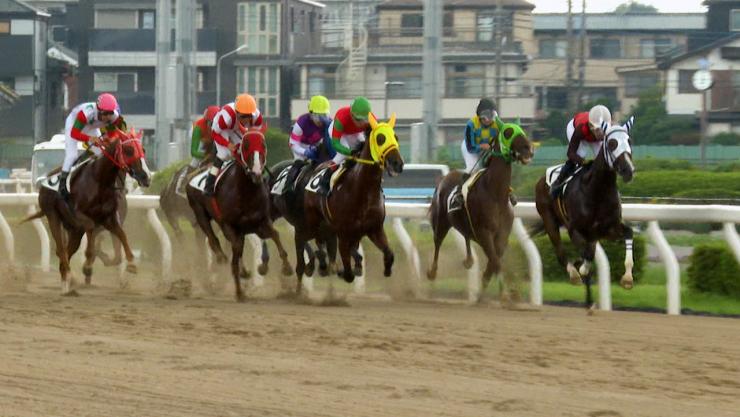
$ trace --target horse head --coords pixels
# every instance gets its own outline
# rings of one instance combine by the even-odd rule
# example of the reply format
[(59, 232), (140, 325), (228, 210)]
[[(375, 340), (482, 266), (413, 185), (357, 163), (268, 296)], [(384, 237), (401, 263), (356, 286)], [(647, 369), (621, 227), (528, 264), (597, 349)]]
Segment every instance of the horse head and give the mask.
[(517, 121), (517, 123), (505, 123), (496, 116), (497, 125), (500, 126), (498, 140), (500, 151), (505, 160), (514, 160), (526, 165), (532, 160), (534, 153), (532, 144), (528, 139), (526, 134)]
[(602, 147), (603, 149), (603, 155), (610, 169), (615, 170), (622, 178), (626, 182), (632, 181), (635, 169), (632, 157), (630, 131), (634, 123), (634, 117), (630, 117), (628, 121), (623, 125), (614, 125), (610, 126), (606, 129), (605, 136)]
[(244, 133), (240, 149), (240, 157), (241, 163), (249, 177), (256, 183), (262, 181), (262, 173), (266, 160), (266, 154), (265, 137), (261, 131), (249, 129)]
[(104, 156), (121, 169), (126, 171), (141, 187), (148, 187), (151, 181), (151, 173), (148, 168), (145, 158), (145, 151), (141, 142), (142, 135), (141, 131), (137, 132), (132, 128), (128, 133), (121, 130), (117, 130), (109, 134), (109, 141), (103, 148)]
[(399, 174), (403, 171), (404, 162), (399, 149), (398, 140), (394, 130), (396, 115), (392, 114), (389, 122), (378, 122), (371, 112), (369, 115), (369, 124), (372, 129), (369, 140), (370, 151), (373, 161), (377, 162), (381, 167), (386, 169), (390, 176), (395, 176)]

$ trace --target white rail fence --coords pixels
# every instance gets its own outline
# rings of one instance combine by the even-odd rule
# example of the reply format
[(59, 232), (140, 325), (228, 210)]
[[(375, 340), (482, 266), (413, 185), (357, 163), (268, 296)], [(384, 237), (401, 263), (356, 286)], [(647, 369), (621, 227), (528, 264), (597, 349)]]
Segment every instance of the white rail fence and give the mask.
[[(650, 240), (656, 247), (666, 270), (667, 314), (680, 315), (681, 307), (680, 274), (677, 257), (663, 235), (659, 222), (684, 223), (722, 223), (725, 239), (740, 263), (740, 239), (735, 226), (740, 222), (740, 206), (710, 205), (677, 205), (623, 204), (623, 218), (627, 221), (648, 222), (647, 232)], [(386, 202), (386, 214), (406, 256), (411, 272), (411, 281), (418, 294), (422, 284), (422, 267), (418, 251), (404, 224), (403, 219), (416, 220), (426, 219), (429, 207), (427, 203), (412, 203)], [(530, 304), (541, 305), (543, 301), (543, 267), (538, 249), (529, 237), (522, 220), (535, 220), (539, 218), (533, 203), (521, 203), (515, 207), (514, 235), (519, 241), (528, 261), (530, 284)], [(129, 210), (146, 210), (148, 221), (159, 241), (162, 255), (161, 264), (161, 274), (165, 277), (170, 274), (172, 263), (172, 247), (170, 239), (155, 210), (159, 207), (159, 196), (137, 195), (128, 195)], [(13, 230), (1, 212), (4, 207), (26, 207), (29, 213), (35, 210), (38, 195), (34, 193), (0, 194), (0, 232), (3, 236), (7, 261), (15, 262), (15, 244)], [(598, 244), (596, 256), (599, 296), (599, 309), (612, 310), (609, 261), (603, 249)], [(50, 270), (50, 242), (46, 229), (41, 220), (33, 220), (33, 226), (40, 241), (40, 268), (45, 271)], [(468, 273), (468, 300), (477, 300), (481, 287), (478, 260), (474, 254), (475, 263)], [(364, 276), (357, 278), (354, 288), (356, 292), (363, 292), (365, 287)], [(464, 257), (465, 250), (462, 236), (455, 232), (457, 245)], [(259, 241), (250, 238), (255, 254), (255, 262), (258, 258)], [(311, 289), (313, 281), (309, 279), (305, 283)], [(257, 276), (257, 286), (263, 277)]]

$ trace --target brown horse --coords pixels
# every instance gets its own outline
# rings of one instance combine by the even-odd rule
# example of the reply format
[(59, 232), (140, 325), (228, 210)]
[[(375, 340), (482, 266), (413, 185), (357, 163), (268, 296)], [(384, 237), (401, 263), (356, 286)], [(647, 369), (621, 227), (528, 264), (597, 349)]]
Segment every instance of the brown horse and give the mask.
[[(394, 176), (402, 173), (404, 163), (399, 151), (398, 141), (393, 129), (395, 124), (395, 113), (387, 123), (379, 122), (370, 113), (369, 120), (372, 131), (362, 148), (359, 157), (349, 157), (350, 166), (339, 180), (334, 189), (327, 198), (315, 192), (304, 192), (304, 221), (300, 225), (296, 224), (295, 237), (297, 261), (296, 270), (298, 276), (297, 291), (301, 291), (303, 271), (305, 266), (302, 254), (305, 243), (311, 239), (326, 238), (329, 232), (336, 235), (343, 268), (340, 274), (346, 282), (353, 282), (355, 275), (351, 265), (352, 251), (357, 248), (361, 239), (366, 235), (383, 252), (384, 262), (384, 276), (390, 276), (394, 259), (394, 255), (389, 246), (383, 226), (385, 215), (384, 199), (381, 186), (383, 170)], [(325, 165), (321, 164), (315, 172), (323, 171)], [(327, 240), (327, 245), (331, 245), (331, 240)], [(316, 174), (310, 177), (317, 179)], [(328, 248), (331, 257), (332, 249)]]
[[(544, 176), (536, 183), (536, 208), (543, 222), (536, 232), (545, 230), (555, 248), (558, 261), (567, 271), (573, 283), (578, 284), (583, 280), (586, 284), (586, 308), (592, 308), (591, 283), (591, 266), (594, 260), (596, 244), (600, 239), (624, 239), (626, 248), (625, 273), (620, 282), (624, 288), (629, 289), (633, 286), (632, 268), (633, 266), (632, 251), (633, 230), (621, 219), (621, 203), (617, 183), (617, 173), (626, 183), (632, 180), (635, 170), (631, 154), (631, 141), (629, 133), (635, 119), (630, 118), (624, 126), (615, 125), (609, 127), (606, 131), (601, 151), (592, 162), (576, 173), (565, 189), (565, 194), (553, 200)], [(567, 260), (560, 238), (560, 226), (566, 228), (573, 243), (581, 254), (581, 259), (574, 263)]]
[(283, 262), (283, 274), (290, 275), (292, 271), (278, 234), (272, 224), (270, 209), (269, 191), (262, 175), (266, 155), (264, 135), (260, 132), (250, 130), (245, 133), (240, 147), (235, 165), (224, 172), (212, 197), (207, 197), (199, 190), (188, 184), (187, 189), (188, 200), (201, 229), (205, 233), (211, 248), (215, 254), (219, 263), (225, 263), (227, 258), (211, 225), (211, 220), (215, 220), (232, 246), (232, 254), (231, 267), (236, 289), (236, 299), (241, 302), (245, 300), (240, 281), (241, 259), (243, 251), (245, 235), (255, 233), (262, 239), (272, 238), (278, 248), (279, 254)]
[(101, 226), (116, 236), (123, 246), (128, 264), (127, 271), (135, 274), (137, 270), (126, 235), (122, 227), (119, 213), (120, 191), (115, 185), (122, 172), (127, 172), (143, 187), (149, 186), (150, 174), (146, 164), (144, 151), (141, 141), (141, 134), (133, 131), (128, 133), (117, 131), (111, 134), (109, 142), (101, 147), (103, 155), (81, 167), (71, 175), (71, 194), (68, 202), (63, 199), (58, 192), (42, 187), (39, 192), (39, 206), (41, 211), (25, 219), (25, 221), (46, 216), (56, 247), (56, 252), (60, 262), (59, 268), (61, 276), (63, 294), (70, 294), (69, 260), (78, 249), (83, 235), (87, 234), (88, 244), (85, 252), (86, 260), (82, 269), (88, 283), (92, 272), (92, 264), (95, 258), (95, 242), (96, 228)]
[(459, 171), (450, 172), (438, 185), (433, 196), (430, 211), (435, 245), (433, 261), (427, 275), (430, 280), (436, 279), (440, 246), (452, 226), (465, 237), (467, 255), (462, 265), (468, 270), (473, 264), (470, 242), (471, 239), (479, 244), (488, 258), (487, 266), (483, 274), (482, 289), (479, 295), (481, 297), (493, 274), (499, 274), (502, 266), (502, 260), (511, 230), (514, 216), (509, 201), (510, 187), (512, 171), (512, 162), (517, 161), (527, 165), (533, 157), (533, 148), (519, 124), (507, 123), (497, 120), (497, 124), (502, 127), (489, 153), (484, 156), (483, 165), (486, 169), (470, 188), (466, 202), (461, 206), (450, 211), (448, 202), (456, 199), (450, 197), (454, 190), (463, 187), (464, 175)]

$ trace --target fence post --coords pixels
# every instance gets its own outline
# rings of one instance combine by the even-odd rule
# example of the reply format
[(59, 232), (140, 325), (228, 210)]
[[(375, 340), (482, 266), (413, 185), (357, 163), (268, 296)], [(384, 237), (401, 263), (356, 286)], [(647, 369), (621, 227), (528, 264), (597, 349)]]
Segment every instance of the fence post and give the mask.
[(515, 217), (513, 224), (513, 229), (528, 260), (529, 267), (530, 287), (530, 304), (540, 306), (543, 304), (543, 268), (540, 254), (535, 244), (529, 236), (521, 218)]
[(418, 251), (403, 224), (403, 218), (395, 217), (392, 221), (394, 231), (406, 255), (411, 271), (411, 278), (412, 290), (416, 298), (417, 296), (418, 298), (421, 284), (421, 269)]
[[(479, 300), (481, 293), (481, 280), (478, 259), (475, 249), (471, 248), (473, 263), (472, 267), (467, 271), (468, 279), (468, 301), (473, 304)], [(465, 237), (460, 232), (453, 228), (456, 242), (458, 247), (465, 257), (466, 253)]]
[(611, 288), (610, 267), (608, 258), (602, 246), (597, 241), (595, 253), (595, 257), (597, 268), (599, 295), (599, 309), (606, 311), (612, 311)]
[[(42, 272), (50, 272), (50, 240), (47, 232), (41, 220), (36, 218), (32, 223), (40, 241), (41, 259), (40, 261)], [(34, 213), (36, 209), (36, 205), (29, 205), (28, 210), (28, 214), (30, 215)]]
[(663, 261), (666, 269), (667, 278), (667, 313), (671, 315), (680, 315), (681, 311), (680, 278), (680, 271), (677, 258), (670, 245), (669, 245), (662, 232), (657, 221), (648, 221), (648, 233), (651, 239), (656, 246)]
[(172, 248), (169, 236), (157, 216), (156, 209), (152, 208), (147, 210), (147, 216), (150, 224), (157, 236), (160, 243), (162, 255), (162, 269), (161, 273), (163, 278), (167, 278), (171, 271), (172, 261)]
[(7, 259), (10, 264), (14, 263), (15, 259), (14, 242), (14, 237), (11, 228), (0, 210), (0, 231), (2, 232), (6, 249), (8, 255)]
[(740, 264), (740, 238), (737, 233), (735, 223), (729, 222), (724, 222), (723, 229), (726, 241), (727, 241), (736, 258), (738, 263)]

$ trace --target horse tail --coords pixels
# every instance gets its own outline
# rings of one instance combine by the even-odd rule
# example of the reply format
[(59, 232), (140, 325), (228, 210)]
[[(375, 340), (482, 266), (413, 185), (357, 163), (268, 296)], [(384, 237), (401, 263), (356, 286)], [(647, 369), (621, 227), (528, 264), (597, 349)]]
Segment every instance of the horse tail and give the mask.
[(30, 221), (34, 220), (39, 219), (45, 216), (45, 214), (43, 211), (39, 211), (39, 212), (32, 214), (22, 220), (21, 220), (19, 224), (23, 224)]
[(545, 227), (544, 222), (540, 220), (529, 228), (528, 231), (529, 236), (532, 237), (544, 234), (545, 232)]

